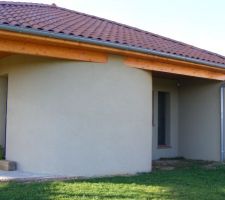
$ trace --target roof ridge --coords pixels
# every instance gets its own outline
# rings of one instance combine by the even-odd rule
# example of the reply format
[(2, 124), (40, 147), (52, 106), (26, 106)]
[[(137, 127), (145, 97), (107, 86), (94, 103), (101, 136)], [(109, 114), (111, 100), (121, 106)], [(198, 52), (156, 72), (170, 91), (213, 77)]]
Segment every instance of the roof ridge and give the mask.
[(0, 1), (0, 5), (17, 5), (30, 6), (34, 6), (47, 7), (52, 5), (39, 3), (25, 2), (21, 2), (7, 1)]

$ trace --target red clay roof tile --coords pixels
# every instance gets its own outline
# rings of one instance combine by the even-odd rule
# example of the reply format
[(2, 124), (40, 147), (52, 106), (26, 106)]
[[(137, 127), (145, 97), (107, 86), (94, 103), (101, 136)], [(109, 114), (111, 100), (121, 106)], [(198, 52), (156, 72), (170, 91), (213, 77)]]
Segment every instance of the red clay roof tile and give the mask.
[(128, 46), (139, 47), (139, 48), (153, 50), (157, 52), (164, 52), (173, 55), (178, 55), (184, 57), (225, 65), (225, 57), (184, 43), (180, 42), (142, 30), (108, 20), (58, 7), (54, 5), (37, 4), (31, 3), (8, 2), (0, 1), (0, 25), (15, 26), (28, 29), (35, 29), (50, 32), (83, 37), (84, 38), (89, 38)]

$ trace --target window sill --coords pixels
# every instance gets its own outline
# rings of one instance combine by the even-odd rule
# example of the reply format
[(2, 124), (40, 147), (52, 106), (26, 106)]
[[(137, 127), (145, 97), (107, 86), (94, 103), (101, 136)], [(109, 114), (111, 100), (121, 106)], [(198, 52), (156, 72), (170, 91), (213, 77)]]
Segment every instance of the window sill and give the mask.
[(158, 149), (167, 149), (172, 148), (170, 145), (158, 145)]

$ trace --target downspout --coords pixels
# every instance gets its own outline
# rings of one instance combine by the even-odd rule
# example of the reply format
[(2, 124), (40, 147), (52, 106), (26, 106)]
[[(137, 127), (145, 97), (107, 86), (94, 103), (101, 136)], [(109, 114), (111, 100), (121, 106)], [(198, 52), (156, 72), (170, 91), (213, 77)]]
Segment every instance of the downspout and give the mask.
[(221, 83), (220, 90), (220, 161), (223, 162), (224, 160), (224, 93), (225, 83), (223, 83), (222, 85)]

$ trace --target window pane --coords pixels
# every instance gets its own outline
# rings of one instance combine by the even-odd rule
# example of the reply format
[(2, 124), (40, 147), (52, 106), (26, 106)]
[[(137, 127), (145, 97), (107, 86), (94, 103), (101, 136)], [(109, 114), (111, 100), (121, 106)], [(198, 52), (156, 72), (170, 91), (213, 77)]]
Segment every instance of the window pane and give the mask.
[(170, 131), (170, 94), (167, 92), (160, 92), (162, 91), (158, 92), (158, 145), (169, 145), (170, 139), (169, 133)]

